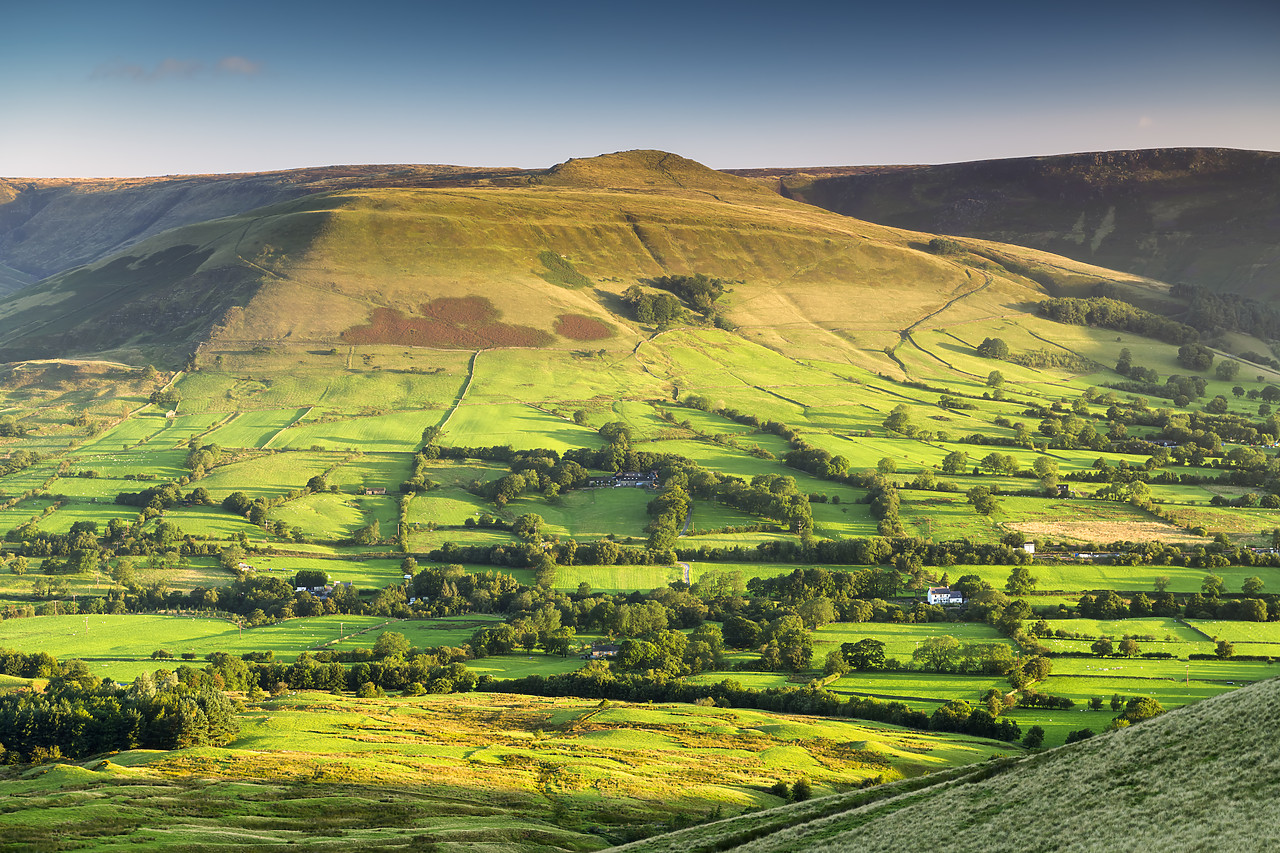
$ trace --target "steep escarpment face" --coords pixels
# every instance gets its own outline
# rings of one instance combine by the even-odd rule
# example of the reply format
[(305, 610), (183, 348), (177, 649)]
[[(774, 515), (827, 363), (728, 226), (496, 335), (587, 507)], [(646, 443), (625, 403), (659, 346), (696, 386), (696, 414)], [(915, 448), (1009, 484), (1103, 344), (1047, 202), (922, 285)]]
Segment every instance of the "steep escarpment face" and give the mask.
[(1280, 298), (1280, 251), (1275, 236), (1280, 217), (1280, 154), (1219, 149), (1162, 149), (1109, 152), (872, 170), (842, 175), (796, 172), (771, 172), (791, 195), (833, 211), (897, 227), (995, 240), (1042, 249), (1082, 261), (1175, 283), (1186, 283), (1269, 299)]

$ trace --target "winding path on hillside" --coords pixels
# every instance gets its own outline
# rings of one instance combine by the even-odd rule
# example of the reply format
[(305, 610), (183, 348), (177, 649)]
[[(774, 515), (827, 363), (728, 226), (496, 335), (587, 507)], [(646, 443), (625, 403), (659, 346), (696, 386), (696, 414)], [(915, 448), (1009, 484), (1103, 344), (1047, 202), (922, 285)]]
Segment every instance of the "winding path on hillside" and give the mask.
[(897, 357), (896, 350), (904, 341), (956, 372), (971, 376), (977, 375), (956, 368), (931, 352), (923, 348), (913, 339), (911, 332), (922, 324), (944, 312), (960, 301), (983, 291), (991, 286), (993, 282), (993, 278), (990, 274), (983, 272), (984, 282), (976, 288), (967, 291), (954, 297), (935, 310), (923, 316), (904, 329), (898, 331), (900, 338), (898, 343), (891, 348), (884, 351), (886, 356), (895, 362), (908, 379), (911, 375), (905, 364)]
[(981, 379), (981, 376), (959, 368), (943, 359), (931, 350), (921, 346), (908, 331), (901, 333), (904, 340), (921, 352), (942, 364), (954, 372), (972, 377)]
[(982, 273), (985, 279), (984, 283), (978, 287), (957, 296), (948, 301), (938, 309), (924, 316), (900, 332), (901, 335), (907, 335), (923, 323), (947, 310), (958, 302), (983, 291), (991, 286), (993, 282), (993, 278), (989, 273)]

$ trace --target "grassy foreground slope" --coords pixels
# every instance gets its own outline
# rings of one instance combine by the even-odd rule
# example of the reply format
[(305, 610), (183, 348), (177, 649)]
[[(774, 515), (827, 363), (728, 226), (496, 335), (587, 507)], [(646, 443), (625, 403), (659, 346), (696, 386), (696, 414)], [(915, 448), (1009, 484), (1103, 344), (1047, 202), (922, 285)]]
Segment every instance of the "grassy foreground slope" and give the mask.
[(0, 850), (127, 849), (536, 851), (593, 850), (661, 828), (703, 819), (717, 808), (769, 807), (781, 801), (766, 789), (802, 768), (820, 792), (880, 777), (911, 776), (988, 758), (997, 744), (964, 736), (921, 733), (836, 720), (684, 705), (630, 705), (479, 693), (399, 699), (362, 699), (303, 692), (253, 704), (240, 715), (241, 736), (225, 748), (125, 752), (78, 763), (0, 769), (0, 794), (7, 805), (0, 817)]
[(931, 850), (963, 851), (1086, 850), (1108, 851), (1217, 850), (1269, 850), (1280, 827), (1274, 800), (1280, 789), (1280, 747), (1269, 734), (1280, 721), (1280, 680), (1271, 680), (1183, 708), (1134, 727), (1025, 758), (1003, 760), (930, 778), (927, 787), (914, 779), (873, 790), (832, 796), (691, 829), (618, 848), (632, 852), (737, 850), (754, 853)]

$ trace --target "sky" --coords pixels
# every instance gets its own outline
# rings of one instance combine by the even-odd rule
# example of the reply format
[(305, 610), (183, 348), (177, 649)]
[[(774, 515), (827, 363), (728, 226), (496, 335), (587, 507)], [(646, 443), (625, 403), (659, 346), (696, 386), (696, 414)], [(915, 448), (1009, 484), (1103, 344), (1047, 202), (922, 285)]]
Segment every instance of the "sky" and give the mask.
[(406, 163), (543, 167), (572, 158), (637, 148), (659, 148), (720, 168), (948, 162), (1101, 150), (1187, 146), (1280, 150), (1280, 4), (1274, 0), (1011, 2), (668, 2), (400, 2), (112, 0), (0, 0), (0, 175), (15, 177), (130, 176), (258, 171), (337, 164)]

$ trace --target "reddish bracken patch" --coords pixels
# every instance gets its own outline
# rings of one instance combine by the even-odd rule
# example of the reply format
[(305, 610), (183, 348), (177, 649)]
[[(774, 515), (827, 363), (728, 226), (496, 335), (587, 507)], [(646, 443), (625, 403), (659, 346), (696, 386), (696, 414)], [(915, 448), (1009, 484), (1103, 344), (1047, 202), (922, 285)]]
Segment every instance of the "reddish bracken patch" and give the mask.
[(605, 339), (613, 336), (613, 329), (605, 323), (589, 316), (574, 314), (560, 314), (554, 325), (554, 331), (562, 337), (578, 341), (592, 341)]
[(486, 297), (472, 295), (465, 297), (441, 297), (424, 304), (421, 308), (422, 314), (427, 317), (458, 325), (472, 325), (489, 323), (497, 320), (500, 316), (499, 312)]
[(439, 298), (421, 306), (422, 316), (409, 316), (395, 309), (379, 308), (372, 313), (367, 324), (350, 328), (343, 332), (342, 339), (351, 343), (413, 345), (445, 348), (478, 349), (493, 347), (541, 347), (552, 343), (552, 337), (546, 332), (530, 327), (495, 322), (500, 314), (487, 298), (476, 296), (457, 298)]

